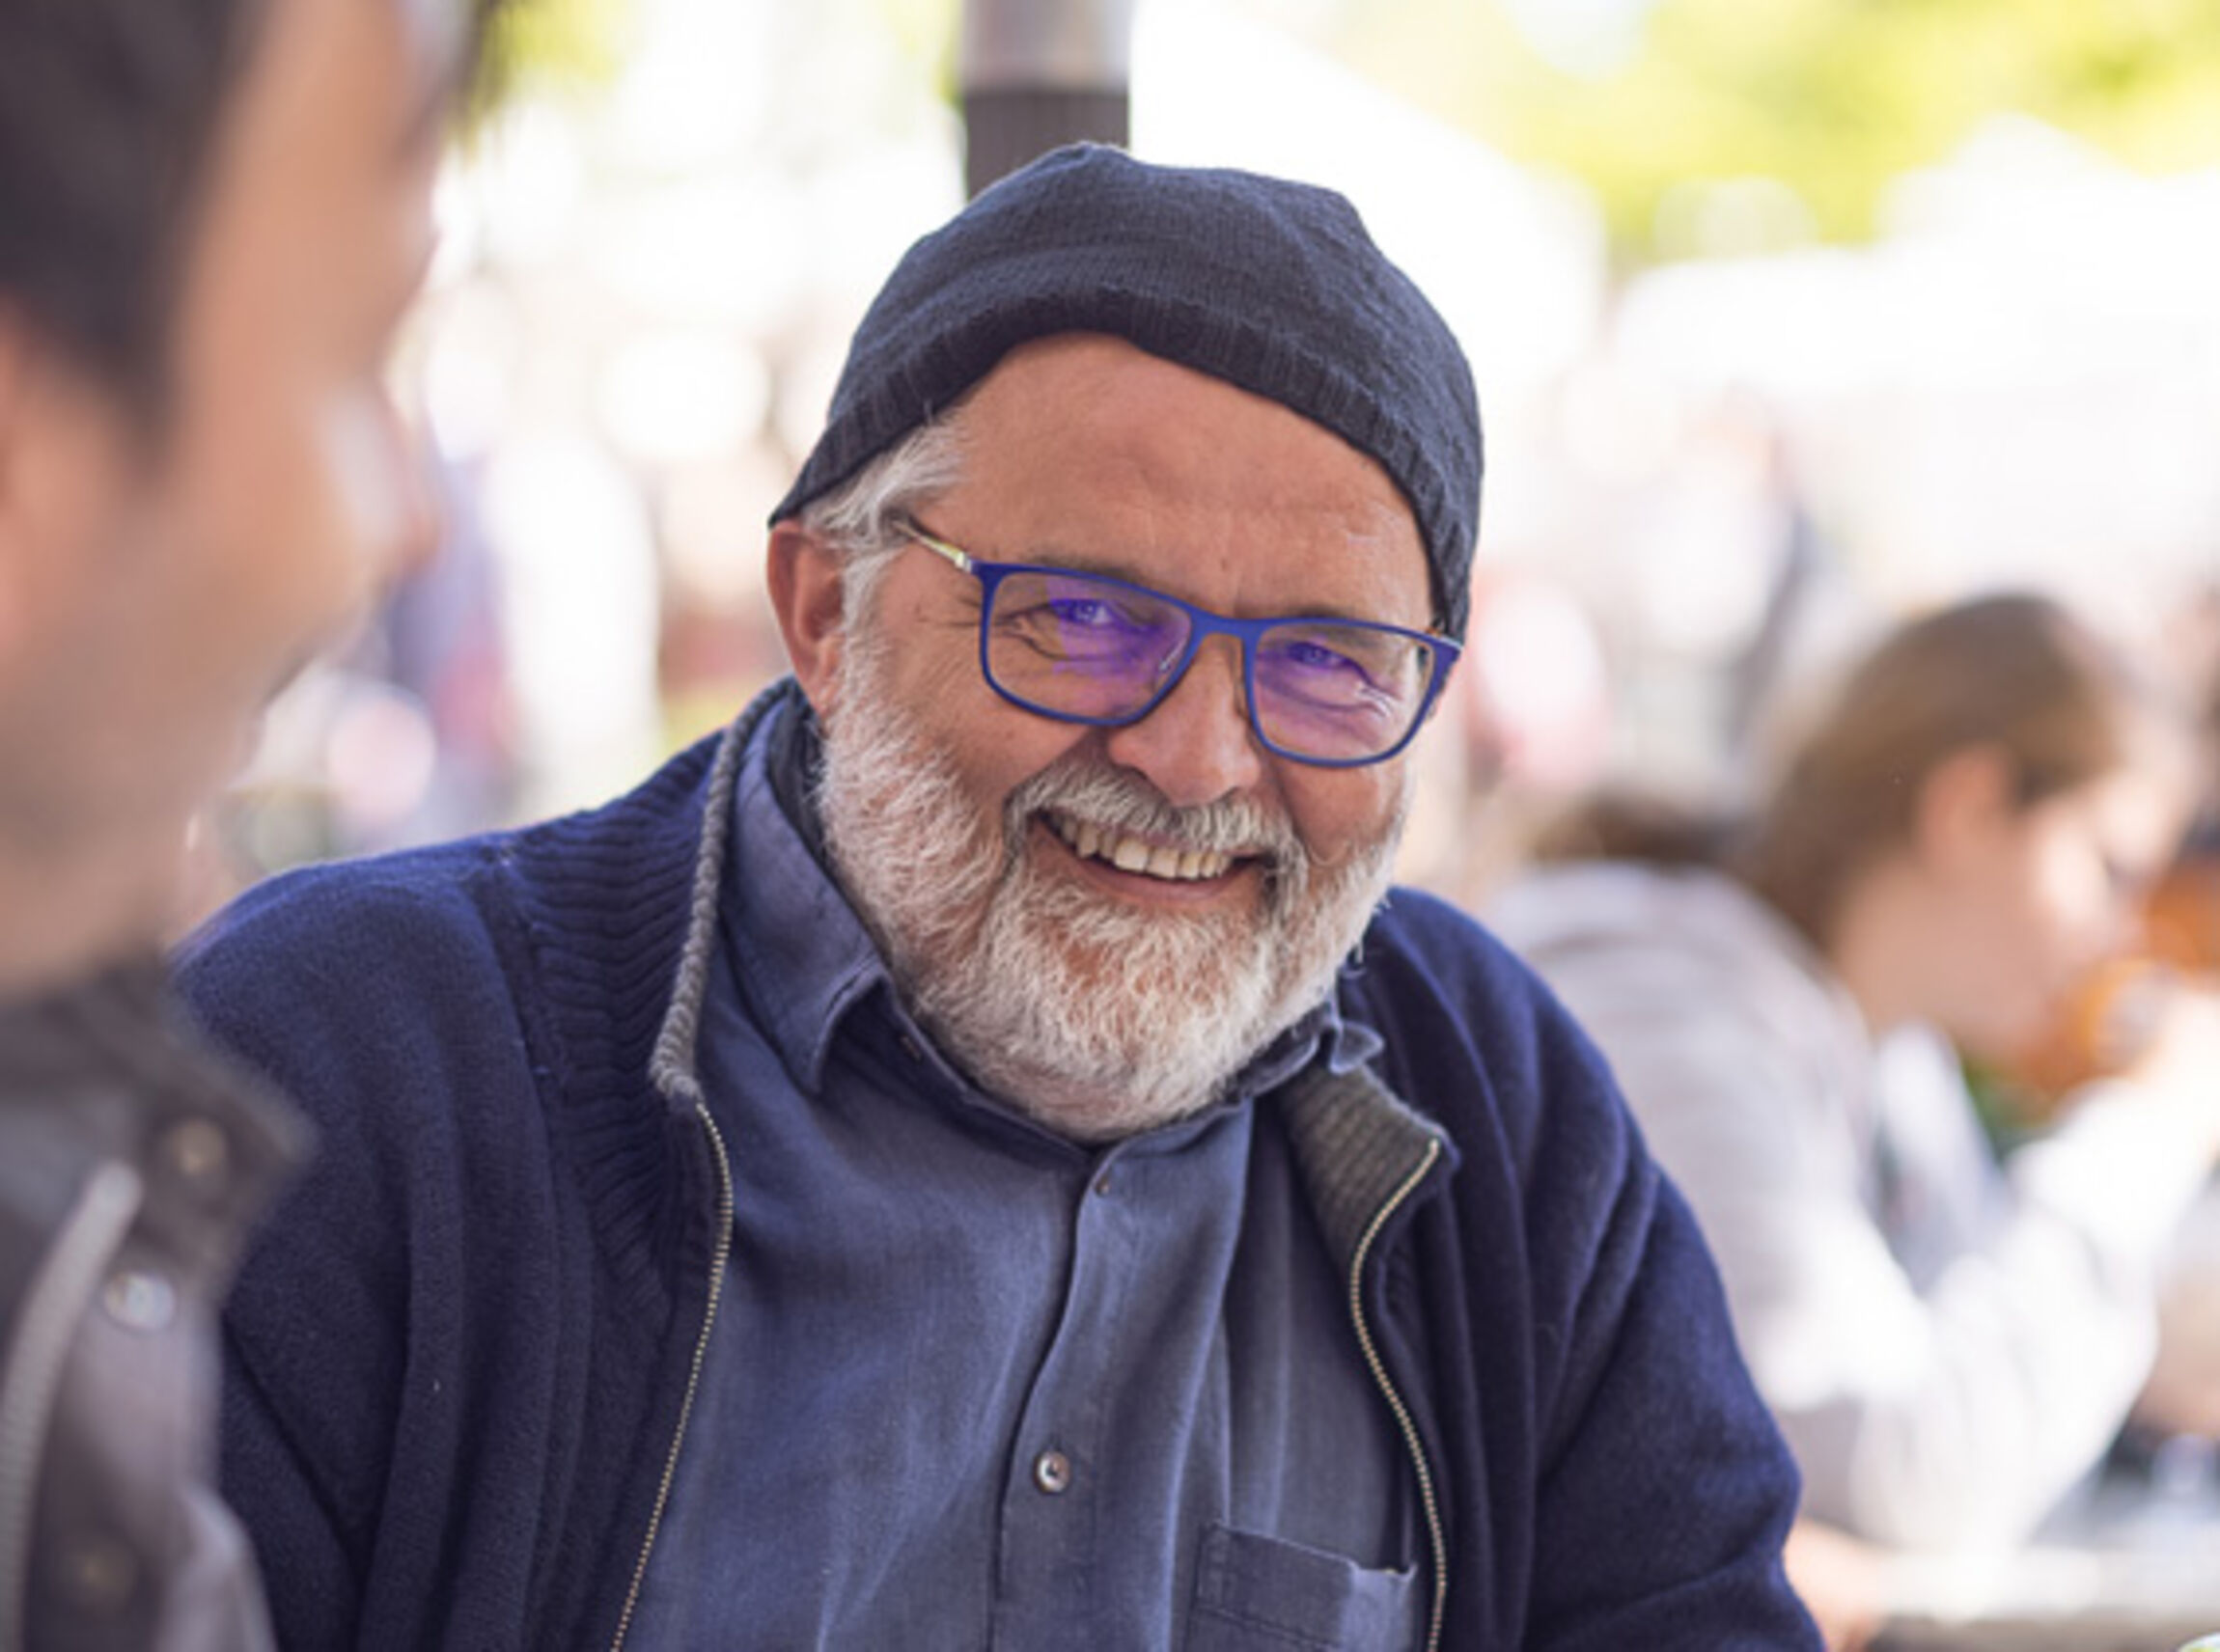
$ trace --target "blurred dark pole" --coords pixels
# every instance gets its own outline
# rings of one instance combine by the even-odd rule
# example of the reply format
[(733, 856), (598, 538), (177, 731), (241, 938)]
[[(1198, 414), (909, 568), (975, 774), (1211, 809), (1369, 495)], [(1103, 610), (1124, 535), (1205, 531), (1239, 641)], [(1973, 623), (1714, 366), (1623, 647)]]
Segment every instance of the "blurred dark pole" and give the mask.
[(1124, 145), (1128, 138), (1128, 91), (1132, 0), (965, 0), (959, 64), (966, 129), (966, 188), (973, 196), (997, 179), (1061, 144), (1085, 139)]

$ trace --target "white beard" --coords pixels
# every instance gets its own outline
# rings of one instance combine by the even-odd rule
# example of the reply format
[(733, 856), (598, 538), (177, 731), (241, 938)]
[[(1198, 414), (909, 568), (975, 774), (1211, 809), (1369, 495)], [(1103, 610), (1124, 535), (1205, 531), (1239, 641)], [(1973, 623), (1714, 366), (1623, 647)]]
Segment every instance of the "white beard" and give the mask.
[[(1205, 1108), (1269, 1040), (1321, 1002), (1387, 888), (1409, 796), (1407, 782), (1379, 839), (1334, 868), (1318, 868), (1287, 818), (1247, 798), (1176, 810), (1138, 777), (1078, 748), (1015, 789), (999, 823), (980, 816), (947, 755), (932, 748), (885, 683), (882, 642), (851, 634), (818, 799), (830, 854), (849, 896), (885, 954), (903, 1000), (948, 1056), (997, 1097), (1071, 1139), (1099, 1142), (1136, 1134)], [(1264, 868), (1261, 912), (1188, 914), (1137, 909), (1064, 874), (1043, 871), (1025, 846), (1045, 809), (1184, 847), (1255, 856)]]

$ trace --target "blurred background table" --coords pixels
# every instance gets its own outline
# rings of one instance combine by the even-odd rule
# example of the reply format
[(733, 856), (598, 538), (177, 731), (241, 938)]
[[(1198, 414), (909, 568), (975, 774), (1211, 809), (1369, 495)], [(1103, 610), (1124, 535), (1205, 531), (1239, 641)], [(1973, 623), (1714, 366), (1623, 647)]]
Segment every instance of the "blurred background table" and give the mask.
[(2117, 1460), (2085, 1497), (2024, 1550), (1988, 1556), (1896, 1556), (1886, 1562), (1890, 1618), (1875, 1652), (2169, 1652), (2200, 1635), (2220, 1631), (2220, 1441), (2184, 1436)]

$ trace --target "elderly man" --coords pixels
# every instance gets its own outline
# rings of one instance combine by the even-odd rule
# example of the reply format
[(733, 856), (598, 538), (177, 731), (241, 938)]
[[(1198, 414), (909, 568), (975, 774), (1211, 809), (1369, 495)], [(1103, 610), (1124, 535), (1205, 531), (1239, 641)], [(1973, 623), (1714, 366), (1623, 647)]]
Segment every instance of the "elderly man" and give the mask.
[(443, 119), (478, 34), (461, 0), (9, 0), (0, 23), (0, 1647), (251, 1648), (267, 1637), (244, 1540), (211, 1490), (215, 1298), (247, 1223), (297, 1146), (298, 1126), (253, 1083), (179, 1033), (163, 1005), (158, 950), (177, 922), (187, 820), (230, 774), (269, 694), (430, 539), (416, 464), (398, 436), (382, 358), (424, 270)]
[(300, 874), (248, 897), (197, 950), (191, 989), (219, 1033), (314, 1101), (332, 1149), (249, 1266), (234, 1314), (230, 1481), (274, 1558), (281, 1623), (301, 1645), (1706, 1648), (1811, 1644), (1778, 1564), (1794, 1476), (1734, 1357), (1716, 1282), (1684, 1209), (1649, 1163), (1594, 1053), (1524, 974), (1464, 918), (1387, 885), (1418, 733), (1458, 651), (1481, 466), (1470, 376), (1449, 332), (1335, 195), (1240, 173), (1167, 170), (1081, 147), (1014, 175), (911, 251), (861, 326), (823, 436), (773, 521), (768, 584), (795, 670), (726, 732), (600, 812), (429, 853)]

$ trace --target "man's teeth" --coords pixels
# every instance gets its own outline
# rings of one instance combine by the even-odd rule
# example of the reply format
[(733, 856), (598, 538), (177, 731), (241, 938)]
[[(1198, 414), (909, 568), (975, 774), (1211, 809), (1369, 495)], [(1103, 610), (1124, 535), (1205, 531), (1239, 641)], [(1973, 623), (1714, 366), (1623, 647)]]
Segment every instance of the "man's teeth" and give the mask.
[(1079, 856), (1106, 861), (1121, 870), (1172, 880), (1192, 881), (1221, 876), (1231, 869), (1235, 858), (1222, 852), (1174, 848), (1150, 844), (1140, 840), (1120, 836), (1094, 823), (1050, 817), (1054, 830)]

